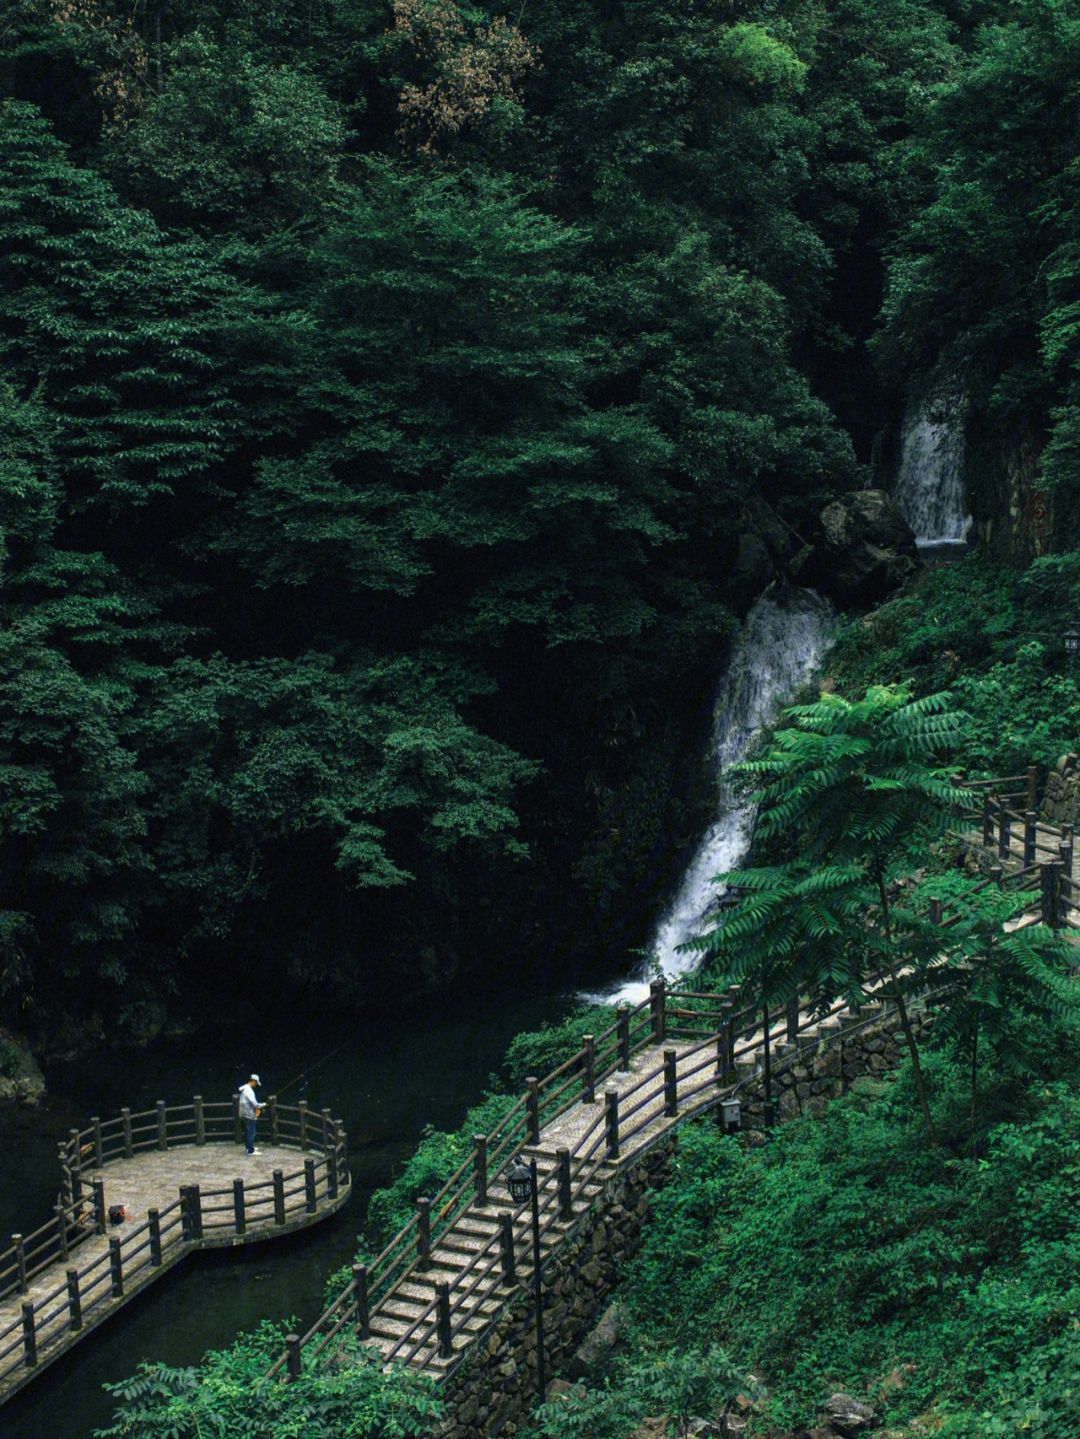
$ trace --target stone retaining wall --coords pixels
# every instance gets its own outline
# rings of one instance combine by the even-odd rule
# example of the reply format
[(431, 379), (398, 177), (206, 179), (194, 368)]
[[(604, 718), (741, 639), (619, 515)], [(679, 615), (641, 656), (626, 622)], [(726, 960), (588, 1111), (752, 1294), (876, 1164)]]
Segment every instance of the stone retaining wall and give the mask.
[[(669, 1140), (613, 1179), (543, 1269), (545, 1352), (548, 1379), (567, 1367), (574, 1350), (615, 1285), (621, 1265), (636, 1251), (652, 1193), (668, 1181), (675, 1144)], [(514, 1435), (518, 1420), (536, 1404), (537, 1354), (532, 1293), (521, 1292), (498, 1317), (486, 1340), (474, 1346), (447, 1384), (448, 1414), (440, 1433), (446, 1439), (479, 1439), (483, 1435)]]

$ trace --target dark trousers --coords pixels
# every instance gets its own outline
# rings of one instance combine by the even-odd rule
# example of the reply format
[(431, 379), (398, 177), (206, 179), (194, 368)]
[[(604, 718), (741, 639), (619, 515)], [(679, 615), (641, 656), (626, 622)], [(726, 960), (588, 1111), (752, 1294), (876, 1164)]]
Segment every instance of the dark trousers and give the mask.
[(248, 1153), (253, 1153), (255, 1148), (256, 1130), (256, 1119), (253, 1118), (249, 1119), (245, 1118), (243, 1121), (245, 1145)]

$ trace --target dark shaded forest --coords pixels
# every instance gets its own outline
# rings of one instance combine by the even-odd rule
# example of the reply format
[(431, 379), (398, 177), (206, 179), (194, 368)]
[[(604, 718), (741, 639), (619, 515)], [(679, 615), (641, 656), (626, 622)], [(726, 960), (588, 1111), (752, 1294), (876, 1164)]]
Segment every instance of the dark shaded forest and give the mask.
[[(0, 1000), (8, 1020), (60, 1044), (87, 1023), (121, 1033), (148, 997), (183, 1011), (210, 987), (227, 1003), (255, 966), (268, 993), (363, 1004), (501, 975), (586, 974), (643, 943), (713, 797), (703, 767), (718, 669), (739, 615), (806, 541), (825, 502), (867, 484), (890, 485), (904, 411), (951, 376), (970, 396), (968, 489), (986, 554), (1011, 563), (1069, 543), (1080, 487), (1077, 121), (1080, 6), (1040, 0), (533, 0), (507, 13), (441, 0), (187, 0), (10, 0), (0, 8), (0, 526)], [(1033, 537), (1017, 493), (1050, 495), (1051, 532)]]

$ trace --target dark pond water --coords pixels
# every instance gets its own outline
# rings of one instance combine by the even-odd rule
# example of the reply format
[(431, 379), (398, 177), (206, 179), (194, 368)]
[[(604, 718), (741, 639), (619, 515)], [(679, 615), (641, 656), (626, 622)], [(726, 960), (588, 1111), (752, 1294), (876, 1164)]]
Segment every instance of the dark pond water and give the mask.
[[(49, 1099), (39, 1110), (0, 1111), (0, 1235), (30, 1231), (46, 1220), (57, 1195), (57, 1143), (73, 1125), (84, 1125), (90, 1115), (111, 1116), (125, 1103), (135, 1110), (151, 1108), (158, 1097), (177, 1104), (200, 1092), (207, 1101), (227, 1098), (254, 1067), (260, 1073), (266, 1094), (280, 1091), (304, 1070), (311, 1108), (329, 1107), (344, 1120), (350, 1140), (354, 1198), (338, 1215), (306, 1234), (237, 1251), (195, 1256), (79, 1345), (0, 1411), (2, 1439), (86, 1439), (111, 1419), (112, 1403), (102, 1384), (122, 1381), (146, 1358), (177, 1366), (197, 1363), (207, 1350), (228, 1346), (240, 1331), (295, 1316), (304, 1327), (320, 1313), (326, 1277), (352, 1259), (367, 1197), (413, 1149), (425, 1127), (454, 1128), (483, 1091), (513, 1035), (565, 1010), (565, 999), (520, 990), (410, 1014), (352, 1015), (336, 1024), (310, 1023), (289, 1032), (281, 1024), (210, 1030), (193, 1037), (162, 1040), (139, 1052), (104, 1052), (93, 1060), (49, 1066)], [(282, 1097), (295, 1103), (297, 1084)]]

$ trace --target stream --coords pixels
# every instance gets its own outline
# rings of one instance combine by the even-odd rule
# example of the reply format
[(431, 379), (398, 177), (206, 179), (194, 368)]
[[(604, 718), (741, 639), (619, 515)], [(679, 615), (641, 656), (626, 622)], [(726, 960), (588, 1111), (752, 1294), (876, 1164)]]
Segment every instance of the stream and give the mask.
[[(352, 1260), (368, 1194), (389, 1181), (396, 1165), (412, 1152), (428, 1124), (452, 1130), (480, 1097), (514, 1035), (558, 1017), (568, 1004), (555, 996), (506, 984), (503, 995), (422, 1010), (342, 1016), (338, 1022), (206, 1030), (198, 1035), (159, 1040), (141, 1050), (98, 1052), (77, 1063), (47, 1065), (48, 1098), (38, 1109), (0, 1110), (0, 1138), (5, 1156), (0, 1175), (0, 1233), (29, 1232), (47, 1219), (57, 1195), (57, 1143), (92, 1114), (108, 1118), (126, 1104), (136, 1111), (151, 1108), (158, 1097), (177, 1104), (200, 1092), (207, 1101), (227, 1098), (253, 1068), (259, 1071), (268, 1095), (308, 1068), (307, 1099), (314, 1110), (327, 1106), (343, 1119), (349, 1139), (354, 1198), (337, 1215), (306, 1232), (270, 1243), (192, 1257), (78, 1345), (2, 1409), (2, 1439), (85, 1439), (110, 1422), (114, 1405), (101, 1385), (126, 1380), (143, 1359), (178, 1366), (197, 1364), (207, 1350), (225, 1348), (243, 1330), (254, 1330), (262, 1320), (297, 1318), (303, 1329), (323, 1310), (323, 1285), (330, 1274)], [(284, 1099), (294, 1103), (299, 1089), (294, 1084)]]

